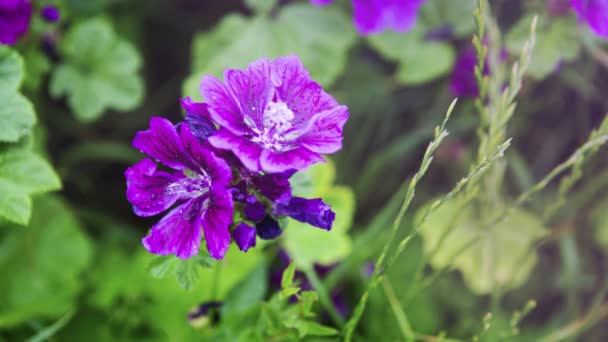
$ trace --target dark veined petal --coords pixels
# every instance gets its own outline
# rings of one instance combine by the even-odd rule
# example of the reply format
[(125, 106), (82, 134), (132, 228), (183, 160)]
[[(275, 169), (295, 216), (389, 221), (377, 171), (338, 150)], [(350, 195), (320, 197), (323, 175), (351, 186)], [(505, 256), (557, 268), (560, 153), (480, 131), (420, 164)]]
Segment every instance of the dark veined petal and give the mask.
[(317, 153), (311, 151), (304, 147), (296, 147), (296, 148), (283, 152), (276, 152), (268, 150), (263, 150), (260, 159), (261, 168), (267, 172), (274, 173), (283, 172), (292, 169), (302, 170), (317, 162), (323, 162), (326, 160)]
[(245, 138), (232, 134), (229, 130), (221, 129), (217, 132), (208, 138), (208, 142), (214, 147), (219, 149), (230, 150), (236, 155), (246, 168), (254, 172), (260, 171), (260, 158), (262, 151), (261, 147)]
[(224, 160), (218, 157), (208, 148), (210, 146), (203, 146), (198, 138), (194, 136), (188, 125), (180, 125), (179, 132), (181, 142), (187, 154), (195, 161), (197, 168), (192, 170), (208, 176), (211, 178), (210, 180), (214, 187), (224, 187), (228, 185), (232, 176), (231, 168)]
[(175, 126), (167, 119), (160, 117), (152, 117), (150, 121), (150, 129), (145, 131), (141, 131), (137, 133), (133, 141), (133, 146), (167, 166), (178, 170), (189, 169), (195, 170), (197, 167), (192, 158), (188, 155), (184, 149)]
[(294, 219), (325, 230), (331, 230), (332, 225), (335, 218), (335, 213), (332, 211), (330, 206), (323, 202), (321, 198), (313, 199), (308, 199), (297, 197), (293, 197), (288, 205), (275, 204), (274, 215), (288, 216)]
[(250, 120), (249, 127), (253, 125), (260, 129), (262, 128), (263, 115), (267, 104), (274, 97), (274, 89), (270, 81), (271, 69), (271, 62), (267, 59), (263, 58), (250, 64), (246, 70), (226, 70), (224, 77), (227, 85), (238, 104), (241, 109), (242, 117), (243, 122)]
[(166, 255), (173, 254), (182, 259), (187, 259), (197, 254), (199, 250), (201, 238), (201, 212), (204, 201), (201, 199), (193, 199), (177, 207), (172, 210), (156, 224), (152, 228), (149, 234), (141, 240), (145, 248), (152, 253), (160, 255)]
[(201, 142), (206, 140), (207, 137), (211, 135), (217, 130), (215, 126), (211, 121), (208, 106), (207, 104), (194, 102), (190, 97), (186, 97), (186, 98), (179, 100), (186, 113), (185, 121), (189, 127), (193, 135), (198, 138)]
[(244, 121), (241, 108), (231, 93), (228, 87), (216, 78), (208, 75), (202, 78), (200, 89), (202, 97), (209, 106), (210, 115), (213, 121), (219, 125), (229, 130), (233, 133), (239, 135), (243, 135), (249, 130)]
[(283, 231), (280, 227), (278, 221), (271, 216), (266, 214), (266, 217), (260, 222), (256, 224), (256, 230), (258, 235), (261, 239), (268, 240), (274, 239), (281, 235)]
[(211, 195), (206, 208), (203, 213), (202, 221), (203, 229), (208, 251), (213, 258), (221, 260), (227, 252), (230, 242), (230, 237), (229, 226), (232, 222), (233, 214), (233, 202), (231, 193), (226, 189), (222, 187), (218, 187), (211, 190)]
[(240, 223), (235, 229), (233, 233), (234, 239), (237, 245), (241, 251), (246, 252), (250, 248), (255, 247), (256, 243), (256, 230), (255, 228), (244, 223)]
[(125, 175), (127, 180), (127, 188), (126, 195), (129, 202), (133, 205), (133, 209), (136, 215), (141, 216), (151, 216), (156, 215), (166, 210), (174, 204), (179, 198), (179, 194), (166, 191), (170, 184), (176, 182), (185, 176), (172, 175), (168, 173), (157, 170), (157, 166), (155, 162), (149, 159), (144, 159), (125, 171)]

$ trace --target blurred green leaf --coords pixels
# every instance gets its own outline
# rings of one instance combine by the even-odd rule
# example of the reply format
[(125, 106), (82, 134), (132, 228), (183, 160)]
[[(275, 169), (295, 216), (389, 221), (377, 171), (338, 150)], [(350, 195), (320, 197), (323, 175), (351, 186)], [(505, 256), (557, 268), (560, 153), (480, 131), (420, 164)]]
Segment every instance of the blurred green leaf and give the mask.
[[(555, 17), (551, 18), (543, 17), (539, 18), (536, 31), (536, 42), (532, 56), (531, 66), (528, 69), (528, 74), (536, 79), (543, 79), (556, 70), (560, 62), (574, 60), (579, 54), (581, 43), (576, 30), (572, 29), (577, 26), (576, 19), (572, 16), (567, 17)], [(521, 18), (508, 33), (506, 39), (506, 44), (510, 53), (515, 54), (521, 54), (525, 41), (529, 38), (530, 26), (534, 15), (530, 14)]]
[(24, 70), (23, 61), (17, 52), (6, 46), (0, 44), (0, 104), (0, 142), (16, 142), (22, 137), (29, 133), (36, 121), (34, 110), (30, 102), (24, 97), (18, 93), (18, 89), (23, 79)]
[(391, 31), (387, 31), (381, 34), (372, 36), (369, 39), (370, 44), (381, 54), (388, 59), (398, 63), (396, 78), (400, 83), (407, 85), (417, 85), (425, 83), (446, 75), (451, 69), (455, 59), (455, 54), (453, 49), (449, 44), (442, 42), (426, 41), (424, 38), (425, 31), (423, 27), (418, 26), (406, 34), (401, 34)]
[(424, 27), (428, 31), (439, 28), (448, 27), (457, 38), (465, 38), (472, 33), (475, 28), (475, 23), (473, 19), (473, 11), (476, 7), (476, 0), (461, 0), (457, 1), (451, 0), (430, 0), (423, 5), (420, 11), (417, 25)]
[(335, 218), (331, 231), (326, 231), (292, 219), (288, 219), (288, 225), (283, 234), (281, 239), (289, 254), (299, 266), (317, 263), (328, 265), (339, 261), (351, 254), (352, 240), (348, 234), (355, 211), (355, 199), (353, 191), (349, 187), (332, 185), (335, 173), (334, 165), (329, 162), (324, 164), (315, 164), (298, 177), (311, 180), (310, 186), (303, 187), (296, 182), (293, 191), (294, 195), (312, 198), (321, 198), (330, 205), (335, 214)]
[(195, 263), (189, 261), (189, 260), (185, 260), (178, 263), (175, 270), (175, 274), (177, 278), (178, 282), (184, 289), (189, 290), (195, 286), (199, 280), (198, 267)]
[(47, 162), (27, 149), (17, 146), (13, 146), (0, 151), (0, 191), (3, 195), (0, 198), (0, 217), (22, 225), (27, 224), (30, 218), (31, 212), (31, 204), (30, 195), (60, 189), (61, 183), (59, 178)]
[(283, 7), (275, 18), (260, 16), (248, 19), (240, 15), (234, 14), (225, 16), (213, 31), (197, 34), (193, 44), (193, 74), (184, 83), (184, 93), (197, 99), (201, 98), (198, 89), (202, 75), (209, 74), (220, 77), (225, 69), (244, 68), (250, 63), (263, 57), (272, 58), (280, 56), (295, 54), (299, 56), (314, 79), (324, 86), (329, 87), (345, 68), (348, 50), (356, 40), (356, 35), (349, 18), (336, 8), (318, 8), (304, 3)]
[(60, 46), (65, 58), (63, 63), (58, 66), (52, 75), (50, 89), (51, 95), (56, 98), (67, 95), (68, 103), (79, 120), (87, 122), (97, 119), (108, 109), (113, 109), (119, 111), (128, 111), (133, 109), (139, 104), (143, 97), (143, 82), (138, 72), (141, 65), (141, 57), (133, 45), (117, 36), (109, 22), (101, 17), (87, 20), (76, 25), (70, 30)]
[(253, 307), (264, 298), (268, 290), (268, 271), (266, 263), (262, 258), (256, 268), (251, 271), (244, 279), (230, 290), (226, 296), (221, 311), (222, 315), (225, 316), (243, 312)]
[(281, 288), (288, 288), (292, 286), (293, 284), (294, 277), (295, 273), (295, 263), (291, 262), (289, 265), (283, 272), (281, 280)]
[[(424, 251), (431, 256), (431, 263), (433, 267), (440, 269), (453, 266), (462, 272), (465, 282), (471, 290), (478, 294), (489, 294), (497, 285), (509, 290), (521, 286), (526, 280), (537, 262), (537, 257), (535, 253), (528, 254), (535, 241), (544, 236), (547, 232), (539, 218), (522, 209), (514, 209), (510, 215), (494, 227), (488, 227), (486, 231), (481, 230), (483, 223), (476, 220), (473, 209), (468, 206), (463, 207), (457, 200), (448, 201), (427, 218), (420, 228), (420, 232), (424, 240)], [(444, 239), (439, 250), (432, 254), (441, 239)], [(427, 207), (422, 207), (418, 213), (418, 217), (426, 212)]]
[(296, 325), (300, 338), (307, 336), (333, 336), (338, 334), (338, 331), (336, 329), (317, 323), (313, 321), (301, 321)]
[(278, 0), (244, 0), (245, 4), (250, 8), (256, 12), (262, 14), (264, 14), (270, 12), (277, 4)]
[(79, 224), (67, 207), (59, 200), (51, 196), (44, 196), (37, 199), (34, 204), (34, 212), (29, 229), (9, 229), (0, 243), (0, 272), (4, 275), (0, 281), (0, 327), (10, 326), (36, 318), (55, 318), (61, 316), (75, 305), (76, 298), (83, 284), (80, 273), (85, 270), (91, 259), (92, 246), (88, 238), (81, 230)]
[(594, 231), (595, 239), (604, 249), (608, 250), (608, 200), (604, 200), (597, 205), (593, 210), (591, 214), (591, 220), (594, 225), (595, 230)]

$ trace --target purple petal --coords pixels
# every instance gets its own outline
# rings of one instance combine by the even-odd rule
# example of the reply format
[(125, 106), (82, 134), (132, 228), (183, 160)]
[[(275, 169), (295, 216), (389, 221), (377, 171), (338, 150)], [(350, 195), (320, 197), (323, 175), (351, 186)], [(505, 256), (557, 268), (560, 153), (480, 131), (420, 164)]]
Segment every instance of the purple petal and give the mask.
[(254, 177), (252, 181), (255, 187), (266, 197), (272, 201), (287, 204), (291, 198), (291, 186), (288, 179), (297, 171), (295, 169), (291, 169), (284, 172), (278, 173), (272, 173), (266, 174), (256, 177)]
[(240, 223), (236, 228), (233, 233), (234, 239), (237, 245), (241, 251), (246, 252), (250, 247), (255, 247), (256, 243), (256, 229), (244, 223)]
[(260, 159), (262, 151), (262, 148), (256, 144), (242, 137), (232, 134), (229, 130), (221, 129), (207, 139), (209, 143), (216, 148), (232, 151), (239, 159), (245, 167), (252, 171), (256, 172), (261, 170), (260, 163)]
[(343, 128), (349, 116), (348, 109), (346, 106), (339, 106), (332, 109), (316, 114), (310, 121), (306, 129), (306, 133), (297, 140), (308, 149), (314, 152), (325, 154), (333, 153), (342, 148)]
[(201, 144), (199, 140), (193, 134), (187, 125), (180, 125), (180, 139), (186, 153), (191, 156), (197, 165), (197, 169), (191, 169), (194, 171), (209, 176), (214, 187), (226, 187), (232, 178), (232, 173), (230, 167), (223, 159), (219, 158), (209, 149)]
[(224, 75), (226, 83), (241, 109), (242, 116), (241, 120), (250, 121), (248, 126), (257, 126), (260, 130), (263, 126), (263, 116), (267, 103), (272, 100), (274, 93), (274, 89), (270, 81), (271, 71), (271, 65), (269, 59), (261, 59), (250, 64), (246, 70), (227, 70)]
[(208, 207), (204, 210), (202, 220), (203, 229), (208, 250), (211, 256), (216, 259), (221, 260), (227, 252), (230, 242), (230, 237), (229, 226), (232, 222), (233, 214), (233, 203), (231, 193), (224, 188), (213, 188), (211, 192), (211, 196), (208, 203)]
[(585, 21), (596, 35), (603, 38), (608, 39), (608, 0), (571, 0), (571, 6), (576, 12), (581, 20)]
[(231, 93), (228, 87), (216, 78), (212, 76), (205, 76), (202, 80), (200, 87), (201, 94), (203, 98), (209, 106), (210, 115), (213, 121), (219, 125), (229, 130), (233, 133), (239, 135), (243, 135), (249, 130), (244, 121), (242, 111), (238, 103)]
[(166, 255), (173, 254), (182, 259), (187, 259), (197, 254), (199, 250), (201, 235), (201, 212), (203, 205), (203, 201), (196, 199), (187, 202), (177, 207), (171, 211), (156, 224), (152, 228), (149, 234), (141, 240), (145, 248), (152, 253), (160, 255)]
[(426, 0), (353, 0), (354, 21), (357, 28), (361, 34), (366, 35), (382, 32), (386, 29), (391, 29), (398, 32), (405, 32), (411, 29), (415, 24), (418, 11), (420, 7)]
[(303, 147), (298, 147), (291, 150), (283, 152), (275, 152), (268, 150), (263, 150), (261, 154), (260, 161), (261, 168), (265, 171), (271, 173), (277, 173), (286, 171), (290, 169), (302, 170), (317, 162), (324, 162), (325, 160), (317, 153), (309, 150)]
[(213, 134), (217, 129), (210, 119), (210, 115), (208, 105), (204, 103), (196, 103), (189, 97), (180, 100), (182, 106), (186, 112), (186, 116), (185, 120), (193, 134), (196, 137), (201, 141), (205, 141), (207, 137)]
[(32, 3), (28, 0), (2, 0), (0, 3), (0, 44), (11, 45), (15, 44), (28, 30), (32, 14)]
[(175, 192), (167, 192), (166, 190), (171, 183), (177, 182), (181, 177), (156, 170), (157, 166), (155, 162), (149, 159), (145, 159), (126, 170), (125, 175), (127, 179), (127, 188), (126, 195), (129, 202), (133, 205), (133, 209), (136, 215), (141, 216), (154, 216), (166, 210), (170, 207), (179, 199), (179, 195)]
[(188, 168), (193, 170), (198, 167), (184, 150), (175, 126), (169, 120), (159, 117), (152, 117), (150, 121), (150, 129), (145, 131), (141, 131), (137, 133), (133, 141), (133, 146), (164, 164), (174, 169), (181, 170)]
[(42, 8), (41, 13), (41, 17), (42, 15), (43, 19), (49, 22), (56, 22), (60, 20), (60, 12), (58, 8), (52, 5), (47, 5)]
[(294, 219), (325, 230), (331, 230), (332, 224), (335, 218), (335, 214), (331, 209), (331, 207), (323, 202), (321, 198), (313, 199), (308, 199), (297, 197), (293, 197), (288, 205), (276, 205), (274, 211), (274, 215), (288, 216)]
[(259, 222), (263, 220), (266, 214), (266, 210), (265, 205), (258, 201), (256, 201), (252, 203), (247, 203), (244, 210), (245, 212), (246, 218), (254, 222)]
[(269, 240), (274, 239), (281, 235), (283, 231), (281, 229), (277, 221), (269, 215), (265, 215), (267, 216), (260, 222), (256, 224), (256, 230), (259, 237), (265, 240)]

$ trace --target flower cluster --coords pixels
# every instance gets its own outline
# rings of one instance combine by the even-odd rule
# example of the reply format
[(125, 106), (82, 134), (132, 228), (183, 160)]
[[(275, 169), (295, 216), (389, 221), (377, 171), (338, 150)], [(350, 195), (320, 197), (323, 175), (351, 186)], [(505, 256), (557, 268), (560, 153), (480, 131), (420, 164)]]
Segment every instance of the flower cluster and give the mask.
[[(423, 5), (426, 0), (353, 0), (353, 20), (356, 27), (359, 32), (364, 35), (379, 33), (387, 29), (390, 29), (399, 32), (405, 32), (414, 27), (419, 8)], [(334, 0), (310, 0), (313, 4), (321, 6), (330, 4)]]
[[(244, 70), (227, 70), (224, 74), (225, 83), (209, 75), (203, 78), (200, 88), (205, 103), (197, 103), (188, 98), (181, 101), (186, 113), (185, 121), (175, 125), (162, 117), (151, 118), (149, 130), (138, 132), (133, 142), (135, 147), (155, 160), (145, 159), (127, 170), (127, 198), (138, 216), (152, 216), (171, 209), (152, 229), (142, 241), (146, 249), (153, 253), (163, 255), (174, 254), (183, 259), (190, 258), (198, 253), (202, 235), (212, 258), (223, 259), (232, 239), (243, 252), (255, 246), (257, 237), (264, 239), (273, 239), (283, 233), (278, 220), (286, 216), (325, 230), (330, 230), (335, 216), (331, 208), (320, 199), (308, 199), (292, 196), (289, 178), (296, 172), (323, 160), (322, 154), (334, 153), (341, 148), (343, 127), (348, 117), (347, 107), (340, 105), (311, 78), (297, 56), (287, 56), (274, 60), (262, 59), (251, 64)], [(156, 161), (171, 170), (159, 170)]]

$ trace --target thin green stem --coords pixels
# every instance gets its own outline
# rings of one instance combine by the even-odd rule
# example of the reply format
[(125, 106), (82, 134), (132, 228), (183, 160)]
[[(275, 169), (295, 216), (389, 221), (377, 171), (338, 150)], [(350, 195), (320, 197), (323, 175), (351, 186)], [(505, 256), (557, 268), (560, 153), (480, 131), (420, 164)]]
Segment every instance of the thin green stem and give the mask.
[(386, 295), (392, 310), (398, 323), (400, 329), (406, 341), (410, 341), (414, 340), (415, 336), (410, 324), (405, 313), (402, 309), (401, 305), (395, 293), (391, 283), (388, 278), (383, 278), (381, 281), (382, 286)]

